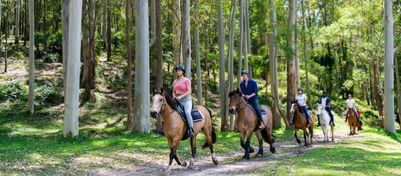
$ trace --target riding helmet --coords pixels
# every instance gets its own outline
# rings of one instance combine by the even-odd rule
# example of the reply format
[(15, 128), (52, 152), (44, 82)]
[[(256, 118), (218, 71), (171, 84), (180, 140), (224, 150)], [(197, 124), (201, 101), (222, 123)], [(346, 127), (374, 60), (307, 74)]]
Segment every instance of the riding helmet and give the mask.
[(245, 74), (249, 75), (249, 72), (247, 70), (243, 70), (241, 74)]
[(351, 97), (353, 96), (350, 94), (349, 93), (348, 97), (352, 96)]
[(327, 91), (325, 90), (322, 92), (327, 94)]
[(175, 70), (180, 69), (185, 73), (185, 66), (182, 65), (178, 65), (175, 69)]
[(302, 91), (304, 90), (300, 87), (299, 86), (298, 91)]

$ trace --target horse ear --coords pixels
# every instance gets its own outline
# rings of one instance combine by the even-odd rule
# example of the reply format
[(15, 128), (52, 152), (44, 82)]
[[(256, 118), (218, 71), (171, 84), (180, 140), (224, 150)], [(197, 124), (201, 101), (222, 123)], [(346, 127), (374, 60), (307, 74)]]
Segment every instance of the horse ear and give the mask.
[(164, 91), (162, 87), (161, 89), (161, 93), (165, 92)]
[(240, 92), (239, 88), (238, 87), (236, 91), (239, 92)]

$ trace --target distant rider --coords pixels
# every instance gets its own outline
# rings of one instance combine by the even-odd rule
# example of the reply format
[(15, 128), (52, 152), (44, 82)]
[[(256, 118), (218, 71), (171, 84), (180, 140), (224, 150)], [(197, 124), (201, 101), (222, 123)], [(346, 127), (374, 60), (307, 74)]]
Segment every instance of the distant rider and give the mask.
[[(323, 107), (327, 112), (330, 117), (331, 120), (331, 124), (332, 122), (333, 126), (335, 126), (335, 122), (333, 113), (332, 112), (330, 107), (331, 103), (331, 101), (329, 97), (327, 95), (327, 91), (323, 91), (323, 95), (321, 99), (321, 103)], [(318, 118), (318, 125), (316, 126), (321, 126), (320, 122), (320, 118)]]

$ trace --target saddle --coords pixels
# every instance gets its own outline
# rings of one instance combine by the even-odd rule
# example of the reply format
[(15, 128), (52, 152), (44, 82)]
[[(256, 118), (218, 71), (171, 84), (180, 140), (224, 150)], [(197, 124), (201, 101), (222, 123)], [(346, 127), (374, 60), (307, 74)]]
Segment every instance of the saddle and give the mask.
[[(181, 140), (185, 140), (189, 138), (189, 133), (187, 117), (185, 113), (185, 109), (184, 107), (179, 101), (175, 100), (175, 104), (177, 111), (180, 115), (182, 119), (186, 124), (187, 122), (187, 127), (186, 132)], [(193, 119), (193, 122), (196, 122), (204, 120), (203, 116), (201, 114), (198, 110), (193, 104), (192, 106), (191, 115)]]

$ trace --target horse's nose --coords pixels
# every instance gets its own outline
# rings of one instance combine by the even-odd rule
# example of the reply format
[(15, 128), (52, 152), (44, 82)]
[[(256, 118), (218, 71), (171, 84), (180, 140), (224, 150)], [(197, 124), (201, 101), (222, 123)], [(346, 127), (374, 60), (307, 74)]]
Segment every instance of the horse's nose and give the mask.
[(235, 113), (235, 108), (230, 108), (229, 111), (232, 115), (233, 114)]
[(155, 111), (151, 111), (150, 113), (152, 117), (157, 117), (157, 112)]

